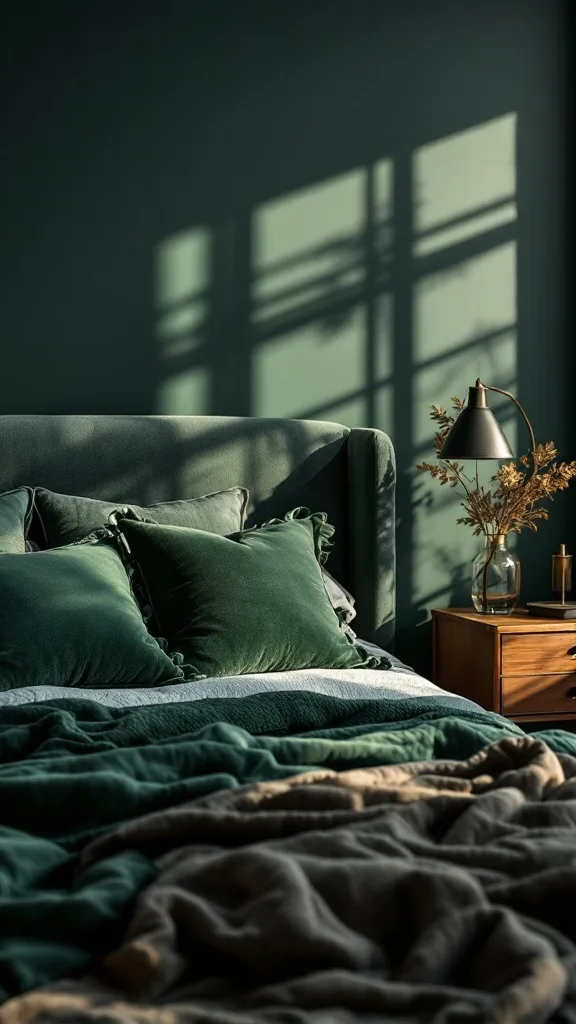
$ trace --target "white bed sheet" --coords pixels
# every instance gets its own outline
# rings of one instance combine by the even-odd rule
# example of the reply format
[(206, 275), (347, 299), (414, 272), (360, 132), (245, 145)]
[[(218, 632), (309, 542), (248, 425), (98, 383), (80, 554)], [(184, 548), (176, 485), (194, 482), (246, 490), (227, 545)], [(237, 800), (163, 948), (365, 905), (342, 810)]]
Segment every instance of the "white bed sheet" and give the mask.
[[(209, 698), (237, 698), (279, 690), (310, 691), (349, 700), (366, 699), (400, 700), (421, 697), (439, 697), (450, 698), (454, 709), (480, 709), (473, 702), (445, 691), (420, 675), (391, 655), (386, 654), (393, 664), (390, 670), (366, 669), (311, 669), (296, 671), (213, 678), (152, 688), (122, 689), (84, 689), (41, 685), (0, 692), (0, 706), (12, 706), (57, 699), (80, 699), (93, 701), (114, 708), (126, 708), (157, 704), (184, 702)], [(372, 653), (387, 654), (376, 646), (358, 640)]]

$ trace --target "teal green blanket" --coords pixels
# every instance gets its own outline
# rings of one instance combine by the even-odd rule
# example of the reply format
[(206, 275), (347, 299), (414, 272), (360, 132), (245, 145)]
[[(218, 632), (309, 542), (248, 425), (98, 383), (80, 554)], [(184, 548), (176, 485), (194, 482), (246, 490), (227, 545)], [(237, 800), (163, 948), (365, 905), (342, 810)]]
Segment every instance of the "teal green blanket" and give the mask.
[[(116, 710), (85, 700), (63, 700), (5, 708), (0, 713), (0, 995), (1, 999), (81, 971), (119, 943), (135, 895), (154, 877), (154, 864), (136, 850), (125, 851), (79, 872), (77, 855), (87, 841), (129, 819), (227, 787), (281, 778), (324, 766), (337, 770), (434, 758), (465, 759), (493, 741), (522, 731), (500, 716), (478, 711), (455, 711), (449, 698), (350, 701), (311, 693), (284, 692), (233, 699), (207, 699), (189, 703)], [(558, 730), (538, 734), (556, 751), (576, 755), (576, 736)]]

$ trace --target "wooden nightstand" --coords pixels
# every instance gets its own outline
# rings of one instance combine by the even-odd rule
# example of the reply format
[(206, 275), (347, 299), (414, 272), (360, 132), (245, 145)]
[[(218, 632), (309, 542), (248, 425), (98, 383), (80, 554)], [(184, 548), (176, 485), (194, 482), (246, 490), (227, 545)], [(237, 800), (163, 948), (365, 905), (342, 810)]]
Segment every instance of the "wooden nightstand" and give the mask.
[(488, 710), (494, 711), (520, 723), (539, 720), (576, 720), (576, 620), (554, 620), (532, 616), (526, 611), (516, 611), (511, 615), (482, 616), (471, 610), (433, 609), (434, 682), (445, 689), (473, 700)]

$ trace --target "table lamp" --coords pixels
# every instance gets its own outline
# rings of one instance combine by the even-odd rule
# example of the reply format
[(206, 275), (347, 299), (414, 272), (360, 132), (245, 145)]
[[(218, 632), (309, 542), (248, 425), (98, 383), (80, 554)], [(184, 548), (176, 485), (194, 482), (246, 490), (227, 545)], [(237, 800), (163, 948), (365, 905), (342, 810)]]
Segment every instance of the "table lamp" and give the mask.
[[(446, 437), (438, 456), (441, 460), (500, 460), (514, 458), (511, 448), (494, 415), (488, 407), (486, 391), (493, 391), (510, 399), (519, 410), (528, 430), (530, 438), (530, 454), (532, 458), (532, 477), (538, 469), (534, 456), (536, 444), (533, 428), (523, 408), (512, 394), (494, 386), (486, 385), (478, 378), (474, 386), (468, 388), (467, 403), (456, 419)], [(565, 591), (569, 586), (568, 557), (562, 544), (560, 556), (555, 556), (554, 566), (555, 578), (563, 580), (563, 585), (556, 588), (561, 592), (561, 601), (527, 602), (527, 608), (531, 614), (557, 618), (576, 618), (576, 602), (565, 602)], [(486, 581), (489, 559), (484, 569), (483, 592), (483, 603), (486, 608)]]
[[(508, 442), (494, 415), (488, 407), (486, 391), (491, 391), (504, 395), (512, 401), (521, 413), (530, 434), (530, 451), (534, 450), (536, 442), (534, 432), (525, 411), (512, 394), (494, 386), (486, 385), (478, 378), (474, 386), (468, 388), (467, 403), (456, 419), (445, 439), (438, 458), (453, 460), (502, 460), (514, 457)], [(533, 473), (537, 468), (533, 465)]]

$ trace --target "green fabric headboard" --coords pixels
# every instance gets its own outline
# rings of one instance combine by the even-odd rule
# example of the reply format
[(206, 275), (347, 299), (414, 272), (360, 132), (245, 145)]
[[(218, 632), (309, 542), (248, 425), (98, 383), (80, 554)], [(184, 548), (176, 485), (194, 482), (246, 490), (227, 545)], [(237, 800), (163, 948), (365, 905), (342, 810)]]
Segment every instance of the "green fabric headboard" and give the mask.
[(306, 505), (313, 511), (325, 511), (336, 528), (335, 546), (326, 567), (356, 596), (358, 612), (355, 628), (360, 636), (390, 648), (394, 633), (395, 527), (395, 469), (393, 448), (387, 436), (378, 430), (345, 427), (331, 422), (227, 417), (0, 415), (0, 491), (23, 484), (46, 487), (61, 492), (143, 504), (164, 500), (192, 497), (238, 484), (250, 488), (249, 525), (281, 515), (298, 505)]

